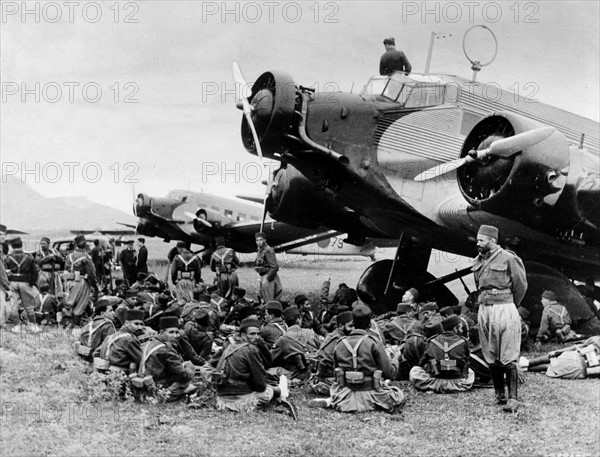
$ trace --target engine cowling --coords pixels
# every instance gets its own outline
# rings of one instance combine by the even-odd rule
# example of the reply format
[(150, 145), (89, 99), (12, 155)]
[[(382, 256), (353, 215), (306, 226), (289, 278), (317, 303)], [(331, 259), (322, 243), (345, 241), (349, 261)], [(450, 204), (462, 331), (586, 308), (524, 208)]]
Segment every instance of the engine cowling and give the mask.
[[(549, 137), (507, 158), (491, 156), (466, 165), (458, 170), (457, 174), (460, 190), (465, 199), (474, 207), (495, 214), (512, 218), (519, 218), (522, 222), (534, 225), (544, 221), (559, 198), (566, 184), (570, 161), (569, 146), (565, 136), (556, 130)], [(510, 112), (498, 112), (481, 120), (468, 135), (462, 148), (461, 157), (465, 157), (472, 150), (486, 149), (494, 141), (546, 126), (536, 121)]]
[[(290, 130), (293, 120), (296, 101), (296, 85), (290, 76), (281, 72), (265, 72), (257, 79), (252, 88), (252, 93), (249, 99), (252, 109), (251, 117), (259, 139), (262, 150), (265, 156), (274, 157), (275, 153), (284, 149), (285, 135)], [(241, 130), (242, 140), (245, 148), (252, 154), (257, 154), (255, 142), (246, 118), (243, 116)]]
[(276, 220), (303, 227), (312, 228), (322, 225), (343, 231), (347, 231), (351, 228), (359, 225), (358, 219), (355, 214), (347, 209), (324, 190), (316, 189), (314, 184), (295, 168), (289, 164), (285, 167), (278, 170), (270, 186), (269, 192), (266, 203), (269, 215)]

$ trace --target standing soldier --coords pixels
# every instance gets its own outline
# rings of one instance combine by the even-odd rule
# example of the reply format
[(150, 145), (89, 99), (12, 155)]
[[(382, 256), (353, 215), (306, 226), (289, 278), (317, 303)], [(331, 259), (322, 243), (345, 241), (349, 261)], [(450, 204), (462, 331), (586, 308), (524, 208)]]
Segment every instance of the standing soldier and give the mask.
[(218, 285), (219, 295), (229, 300), (234, 287), (240, 285), (236, 271), (239, 266), (239, 260), (236, 253), (233, 249), (228, 248), (221, 244), (211, 256), (210, 265), (211, 270), (216, 273), (217, 285)]
[(174, 257), (171, 268), (171, 278), (173, 283), (176, 287), (176, 296), (180, 306), (193, 301), (193, 291), (197, 283), (201, 282), (201, 260), (195, 255), (190, 252), (185, 242), (177, 241), (178, 254)]
[(50, 293), (54, 295), (62, 290), (62, 283), (58, 274), (64, 266), (64, 262), (59, 253), (54, 249), (50, 247), (50, 239), (46, 237), (42, 237), (40, 241), (40, 248), (35, 254), (35, 259), (40, 270), (37, 281), (37, 287), (41, 290), (42, 286), (47, 285), (49, 286)]
[(5, 225), (0, 224), (0, 328), (4, 328), (5, 324), (9, 317), (9, 308), (7, 303), (9, 290), (10, 290), (10, 285), (6, 271), (5, 264), (5, 257), (3, 251), (5, 241), (6, 231), (7, 229)]
[(133, 246), (134, 240), (129, 240), (125, 243), (127, 244), (126, 248), (122, 250), (119, 257), (119, 261), (121, 265), (123, 272), (124, 277), (127, 282), (127, 284), (130, 288), (136, 281), (137, 274), (136, 267), (136, 261), (137, 261), (134, 247)]
[(67, 258), (65, 266), (67, 283), (68, 297), (66, 304), (72, 309), (73, 325), (80, 325), (82, 316), (86, 311), (93, 300), (94, 295), (97, 295), (97, 287), (95, 267), (91, 258), (87, 252), (87, 241), (84, 235), (79, 235), (75, 237), (75, 250)]
[(98, 238), (93, 241), (94, 246), (91, 250), (91, 256), (93, 263), (95, 267), (97, 280), (100, 288), (105, 284), (104, 277), (104, 251)]
[(145, 238), (138, 238), (138, 245), (137, 268), (137, 273), (143, 273), (148, 274), (148, 268), (147, 264), (148, 258), (148, 251), (145, 245)]
[(35, 332), (39, 330), (36, 324), (35, 308), (37, 292), (32, 288), (36, 284), (38, 273), (38, 269), (33, 256), (24, 252), (22, 239), (18, 237), (11, 241), (12, 251), (6, 258), (5, 262), (10, 286), (11, 297), (10, 298), (10, 307), (11, 319), (18, 319), (19, 308), (22, 306), (25, 310), (23, 314), (23, 321), (30, 331)]
[[(527, 290), (527, 283), (525, 269), (521, 259), (511, 251), (502, 249), (498, 244), (498, 228), (488, 225), (481, 225), (477, 235), (477, 247), (479, 254), (474, 261), (473, 270), (475, 282), (478, 290), (480, 307), (478, 315), (479, 333), (483, 355), (490, 368), (496, 395), (495, 403), (504, 405), (503, 410), (507, 412), (515, 412), (518, 407), (517, 385), (518, 381), (517, 363), (519, 358), (521, 334), (520, 318), (517, 309)], [(509, 396), (508, 403), (505, 394), (505, 373)]]
[(257, 255), (255, 262), (255, 269), (260, 276), (260, 293), (262, 300), (266, 303), (270, 301), (276, 301), (280, 299), (282, 294), (282, 289), (281, 282), (277, 273), (279, 267), (274, 250), (267, 244), (265, 233), (260, 232), (255, 234), (256, 243), (258, 248)]

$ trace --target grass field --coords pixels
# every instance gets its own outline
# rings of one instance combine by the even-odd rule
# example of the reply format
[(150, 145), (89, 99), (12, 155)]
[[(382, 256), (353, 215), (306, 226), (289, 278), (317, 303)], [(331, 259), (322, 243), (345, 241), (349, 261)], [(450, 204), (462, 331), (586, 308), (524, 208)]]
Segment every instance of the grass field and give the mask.
[[(440, 395), (417, 393), (406, 382), (398, 383), (409, 397), (401, 421), (390, 421), (384, 413), (346, 415), (327, 410), (311, 410), (305, 405), (312, 396), (304, 386), (291, 392), (301, 414), (298, 423), (276, 409), (244, 416), (218, 412), (212, 408), (212, 398), (206, 397), (206, 408), (191, 411), (183, 404), (141, 404), (115, 399), (99, 377), (73, 355), (70, 348), (71, 333), (55, 330), (37, 335), (3, 333), (0, 354), (0, 432), (0, 455), (5, 456), (113, 456), (136, 455), (173, 456), (236, 455), (279, 456), (312, 455), (318, 456), (477, 455), (517, 455), (596, 456), (600, 448), (600, 383), (599, 379), (571, 381), (551, 379), (542, 374), (526, 373), (526, 383), (520, 388), (521, 408), (517, 414), (506, 415), (497, 408), (483, 405), (493, 396), (489, 389), (477, 389), (462, 394)], [(312, 262), (296, 260), (282, 266), (281, 279), (289, 297), (303, 291), (316, 298), (323, 279), (332, 277), (332, 289), (343, 281), (354, 284), (368, 263), (363, 261)], [(252, 268), (245, 268), (240, 271), (241, 284), (253, 295), (257, 285)], [(212, 280), (212, 275), (205, 269), (202, 276)]]

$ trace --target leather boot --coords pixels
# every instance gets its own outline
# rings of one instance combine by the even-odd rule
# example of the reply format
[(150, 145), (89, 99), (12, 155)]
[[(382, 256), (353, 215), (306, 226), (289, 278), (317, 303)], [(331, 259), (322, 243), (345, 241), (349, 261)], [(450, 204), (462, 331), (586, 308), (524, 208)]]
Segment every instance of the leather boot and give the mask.
[(503, 411), (510, 412), (516, 412), (518, 408), (518, 370), (516, 364), (512, 363), (505, 367), (507, 376), (508, 394), (509, 399), (507, 403), (502, 407)]
[(493, 404), (499, 405), (503, 405), (507, 403), (505, 391), (504, 370), (504, 366), (498, 363), (496, 363), (489, 366), (492, 377), (492, 379), (495, 391), (495, 399)]

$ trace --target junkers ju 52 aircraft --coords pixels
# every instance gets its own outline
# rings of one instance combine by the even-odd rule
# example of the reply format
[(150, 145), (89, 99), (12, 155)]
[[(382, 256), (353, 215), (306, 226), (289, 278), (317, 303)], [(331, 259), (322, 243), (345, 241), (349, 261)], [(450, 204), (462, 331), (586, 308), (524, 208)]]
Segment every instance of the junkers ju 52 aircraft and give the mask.
[(138, 194), (133, 209), (134, 213), (139, 219), (137, 226), (123, 224), (136, 229), (136, 234), (162, 238), (166, 241), (181, 240), (191, 244), (202, 245), (208, 258), (220, 242), (240, 252), (254, 252), (256, 248), (254, 234), (260, 230), (264, 221), (263, 229), (267, 234), (269, 243), (276, 251), (318, 256), (341, 255), (374, 256), (376, 248), (371, 241), (360, 247), (345, 243), (343, 237), (340, 233), (325, 227), (310, 229), (272, 220), (262, 221), (263, 212), (259, 206), (242, 200), (258, 201), (254, 197), (240, 196), (241, 200), (186, 190), (171, 190), (166, 197), (152, 197), (142, 193)]
[(554, 288), (563, 298), (579, 328), (600, 331), (596, 317), (571, 280), (584, 280), (589, 277), (600, 278), (600, 233), (599, 124), (590, 119), (498, 89), (491, 93), (488, 86), (456, 76), (440, 74), (396, 74), (372, 77), (360, 93), (318, 93), (297, 83), (287, 74), (271, 70), (259, 76), (249, 91), (238, 65), (234, 63), (234, 76), (239, 87), (247, 91), (239, 93), (243, 114), (241, 130), (242, 140), (247, 152), (281, 161), (265, 205), (273, 219), (305, 227), (324, 226), (349, 234), (348, 240), (359, 245), (365, 238), (393, 238), (398, 248), (395, 260), (382, 260), (369, 266), (357, 284), (358, 295), (378, 313), (399, 303), (404, 288), (415, 286), (424, 290), (427, 297), (451, 305), (457, 300), (443, 284), (471, 272), (469, 268), (437, 279), (426, 272), (432, 248), (471, 257), (476, 254), (474, 238), (481, 223), (499, 226), (502, 245), (516, 251), (526, 264), (529, 288), (523, 304), (534, 311), (544, 288)]

